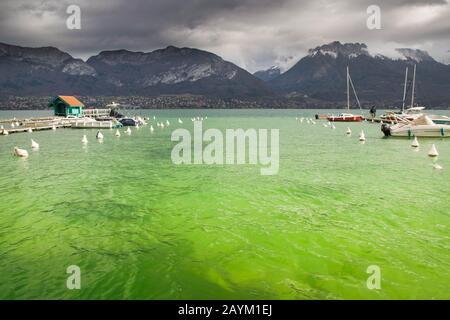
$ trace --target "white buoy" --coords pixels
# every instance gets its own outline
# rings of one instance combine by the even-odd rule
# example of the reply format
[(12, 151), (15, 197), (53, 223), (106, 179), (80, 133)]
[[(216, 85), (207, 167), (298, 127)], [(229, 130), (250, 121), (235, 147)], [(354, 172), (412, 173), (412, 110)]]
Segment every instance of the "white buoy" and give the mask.
[(16, 148), (15, 146), (14, 151), (15, 156), (25, 158), (29, 156), (29, 155), (27, 150), (21, 149), (17, 147)]
[(153, 120), (156, 120), (156, 116), (153, 116)]
[(169, 126), (170, 124), (170, 123), (167, 119), (166, 121), (166, 126)]
[(116, 137), (120, 137), (121, 135), (119, 131), (120, 130), (116, 130), (115, 135)]
[(336, 128), (333, 123), (331, 126), (332, 129), (336, 129)]
[(348, 126), (347, 129), (346, 133), (347, 135), (351, 135), (352, 132), (350, 128)]
[(324, 123), (323, 125), (326, 129), (328, 126), (328, 125)]
[(28, 128), (27, 132), (28, 130), (28, 133), (32, 133), (33, 132), (32, 128)]
[(363, 130), (362, 129), (359, 137), (359, 141), (365, 141), (366, 140), (365, 135)]
[(411, 147), (417, 148), (418, 146), (419, 148), (419, 142), (416, 136), (415, 135), (413, 142), (412, 140)]
[(9, 134), (8, 130), (4, 129), (2, 132), (2, 135), (9, 135)]
[(52, 127), (52, 130), (56, 130), (56, 128), (54, 124)]
[(82, 140), (81, 140), (83, 144), (87, 144), (88, 142), (86, 135), (83, 135), (83, 136)]
[(39, 148), (39, 144), (35, 141), (32, 139), (31, 140), (31, 146), (33, 150), (38, 150)]
[(160, 127), (163, 129), (165, 127), (163, 123), (162, 122)]
[(432, 144), (432, 145), (429, 151), (428, 156), (433, 157), (437, 157), (439, 154), (435, 146), (435, 144)]
[(103, 135), (99, 130), (96, 135), (96, 138), (99, 140), (103, 140), (104, 136)]
[(178, 119), (178, 123), (181, 124), (184, 122), (179, 118)]
[(130, 127), (127, 127), (127, 130), (124, 132), (127, 134), (131, 134), (131, 130)]
[(153, 132), (154, 130), (153, 126), (151, 124), (150, 126), (150, 131)]
[(13, 123), (11, 123), (11, 128), (15, 128), (15, 124)]

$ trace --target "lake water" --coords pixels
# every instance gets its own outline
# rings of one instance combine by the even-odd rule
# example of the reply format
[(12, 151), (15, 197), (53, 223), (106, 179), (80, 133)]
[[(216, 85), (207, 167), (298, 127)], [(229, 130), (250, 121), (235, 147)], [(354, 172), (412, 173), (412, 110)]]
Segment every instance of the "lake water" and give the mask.
[[(420, 139), (420, 149), (414, 151), (407, 139), (383, 138), (379, 124), (364, 123), (336, 124), (336, 129), (296, 122), (295, 116), (312, 116), (316, 110), (148, 110), (137, 113), (171, 121), (169, 128), (157, 129), (152, 134), (147, 126), (116, 139), (114, 131), (104, 130), (104, 143), (95, 141), (96, 131), (65, 129), (0, 136), (0, 298), (5, 299), (371, 299), (450, 299), (450, 139)], [(192, 116), (209, 116), (203, 123), (203, 128), (280, 128), (280, 167), (277, 175), (261, 176), (259, 165), (173, 165), (170, 155), (175, 143), (169, 139), (173, 129), (182, 127), (193, 130)], [(81, 290), (67, 290), (66, 270), (71, 264), (81, 267)], [(367, 267), (377, 265), (381, 271), (381, 290), (369, 290), (366, 285)], [(0, 118), (39, 116), (50, 112), (2, 112)], [(427, 153), (433, 142), (440, 153), (437, 163), (444, 168), (437, 171)], [(26, 160), (12, 157), (13, 146), (25, 147), (31, 154)], [(40, 150), (33, 152), (30, 147), (31, 137), (41, 145)], [(365, 130), (366, 144), (358, 142), (358, 131)], [(81, 141), (83, 133), (88, 136), (89, 144), (84, 148)], [(354, 131), (351, 137), (345, 135), (347, 125)], [(176, 123), (179, 116), (184, 124)]]

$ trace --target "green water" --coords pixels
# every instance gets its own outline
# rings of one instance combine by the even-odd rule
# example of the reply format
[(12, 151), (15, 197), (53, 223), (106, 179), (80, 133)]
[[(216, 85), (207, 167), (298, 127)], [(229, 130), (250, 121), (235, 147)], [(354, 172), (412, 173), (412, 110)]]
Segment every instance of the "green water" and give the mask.
[[(407, 139), (383, 139), (379, 124), (336, 124), (336, 130), (317, 125), (297, 124), (295, 116), (312, 116), (316, 111), (277, 110), (141, 111), (172, 123), (170, 127), (150, 133), (149, 126), (133, 131), (130, 136), (114, 137), (113, 131), (106, 130), (103, 144), (96, 141), (95, 130), (62, 129), (0, 136), (0, 298), (5, 299), (261, 299), (450, 299), (450, 139), (420, 140), (422, 146), (415, 152)], [(276, 176), (261, 176), (259, 165), (173, 165), (170, 156), (174, 143), (170, 141), (170, 133), (179, 126), (193, 130), (189, 117), (207, 115), (203, 128), (280, 128), (280, 169)], [(66, 267), (77, 264), (81, 269), (81, 290), (68, 290)], [(378, 265), (381, 270), (381, 290), (369, 290), (366, 285), (368, 265)], [(436, 171), (426, 153), (433, 142), (441, 154), (437, 161), (444, 169)], [(12, 157), (13, 146), (26, 147), (30, 153), (28, 160)], [(30, 137), (40, 143), (40, 151), (31, 152)], [(358, 133), (363, 127), (367, 140), (365, 144), (358, 142)], [(86, 148), (81, 145), (82, 134), (87, 134), (89, 142)], [(2, 111), (0, 118), (9, 118), (14, 113)], [(350, 138), (345, 135), (347, 125), (354, 131)], [(181, 126), (175, 121), (179, 116), (185, 121)], [(16, 117), (24, 117), (30, 114), (15, 112)]]

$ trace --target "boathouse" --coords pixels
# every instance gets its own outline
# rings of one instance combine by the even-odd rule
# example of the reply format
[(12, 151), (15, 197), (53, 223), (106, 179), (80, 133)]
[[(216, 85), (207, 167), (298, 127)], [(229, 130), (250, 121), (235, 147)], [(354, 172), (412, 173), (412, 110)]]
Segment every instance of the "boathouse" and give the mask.
[(84, 104), (77, 99), (76, 97), (72, 96), (57, 96), (49, 103), (49, 107), (54, 109), (54, 116), (63, 116), (65, 117), (70, 116), (74, 116), (79, 117), (83, 115)]

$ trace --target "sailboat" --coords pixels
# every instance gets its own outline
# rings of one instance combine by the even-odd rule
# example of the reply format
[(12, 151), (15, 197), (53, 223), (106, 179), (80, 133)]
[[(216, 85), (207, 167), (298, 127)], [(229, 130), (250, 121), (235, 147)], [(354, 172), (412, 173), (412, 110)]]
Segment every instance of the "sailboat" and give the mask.
[(405, 72), (404, 89), (403, 94), (402, 107), (400, 112), (396, 112), (392, 111), (388, 112), (385, 114), (380, 116), (380, 120), (391, 121), (398, 121), (404, 119), (411, 121), (423, 115), (423, 111), (425, 107), (418, 106), (414, 106), (415, 93), (416, 73), (416, 65), (414, 65), (413, 78), (412, 87), (412, 91), (411, 104), (409, 108), (406, 108), (406, 100), (408, 84), (408, 67), (406, 67)]
[[(332, 115), (327, 117), (328, 121), (350, 122), (359, 122), (364, 120), (364, 117), (361, 115), (355, 115), (348, 112), (349, 113), (342, 113), (337, 116)], [(356, 91), (349, 73), (349, 67), (347, 66), (346, 78), (347, 82), (347, 110), (350, 111), (350, 84), (352, 88), (359, 107), (361, 110), (361, 107), (359, 99), (356, 93)]]

